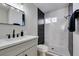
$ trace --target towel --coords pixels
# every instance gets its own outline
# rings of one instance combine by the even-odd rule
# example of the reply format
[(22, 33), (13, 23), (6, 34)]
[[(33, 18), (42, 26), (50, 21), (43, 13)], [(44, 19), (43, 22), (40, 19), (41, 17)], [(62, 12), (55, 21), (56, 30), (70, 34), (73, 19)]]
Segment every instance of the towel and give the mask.
[(75, 19), (79, 17), (79, 9), (75, 10), (77, 11), (73, 11), (75, 12), (71, 15), (69, 23), (69, 28), (68, 28), (70, 32), (74, 32), (75, 30)]

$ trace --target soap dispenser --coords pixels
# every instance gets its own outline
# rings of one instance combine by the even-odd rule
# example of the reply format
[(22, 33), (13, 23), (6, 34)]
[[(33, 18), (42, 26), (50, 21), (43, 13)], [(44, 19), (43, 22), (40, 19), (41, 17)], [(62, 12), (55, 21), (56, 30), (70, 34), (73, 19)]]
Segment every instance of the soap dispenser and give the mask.
[(23, 29), (21, 32), (21, 36), (24, 36)]

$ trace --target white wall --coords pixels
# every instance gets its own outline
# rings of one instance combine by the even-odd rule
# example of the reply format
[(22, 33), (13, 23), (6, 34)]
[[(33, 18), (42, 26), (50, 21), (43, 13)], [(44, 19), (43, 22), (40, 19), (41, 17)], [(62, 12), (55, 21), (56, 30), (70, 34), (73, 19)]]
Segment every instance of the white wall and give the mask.
[(52, 48), (56, 49), (60, 49), (62, 51), (58, 51), (61, 52), (61, 54), (64, 53), (62, 54), (67, 54), (68, 52), (67, 48), (68, 50), (68, 35), (67, 24), (68, 22), (66, 21), (68, 20), (63, 17), (68, 15), (68, 7), (64, 7), (64, 8), (54, 11), (50, 12), (46, 14), (45, 15), (45, 19), (55, 17), (57, 17), (57, 22), (53, 23), (54, 22), (47, 24), (45, 24), (45, 44)]
[(36, 6), (30, 3), (24, 4), (25, 8), (24, 9), (26, 16), (26, 26), (24, 28), (25, 34), (30, 35), (37, 35), (37, 31), (38, 33), (37, 28), (38, 30), (37, 25), (38, 25), (37, 20), (38, 22), (37, 17), (37, 8), (35, 7)]
[(29, 3), (28, 4), (24, 4), (24, 8), (26, 20), (25, 18), (26, 23), (25, 21), (26, 25), (23, 27), (22, 27), (11, 25), (6, 25), (0, 24), (0, 38), (6, 37), (6, 34), (12, 34), (13, 29), (17, 30), (16, 31), (16, 33), (20, 33), (23, 28), (24, 30), (24, 34), (27, 35), (37, 35), (37, 9), (33, 4)]
[[(76, 30), (73, 34), (73, 55), (75, 56), (79, 56), (79, 19), (77, 20), (76, 21)], [(73, 3), (73, 12), (77, 9), (79, 9), (79, 3)]]

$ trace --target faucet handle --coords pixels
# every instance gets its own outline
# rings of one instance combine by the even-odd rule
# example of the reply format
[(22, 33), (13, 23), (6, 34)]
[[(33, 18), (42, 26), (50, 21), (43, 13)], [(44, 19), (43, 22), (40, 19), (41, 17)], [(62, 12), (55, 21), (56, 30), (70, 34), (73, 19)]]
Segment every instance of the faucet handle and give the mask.
[(5, 34), (9, 37), (7, 38), (10, 39), (10, 34)]
[(15, 38), (15, 29), (13, 29), (13, 38)]

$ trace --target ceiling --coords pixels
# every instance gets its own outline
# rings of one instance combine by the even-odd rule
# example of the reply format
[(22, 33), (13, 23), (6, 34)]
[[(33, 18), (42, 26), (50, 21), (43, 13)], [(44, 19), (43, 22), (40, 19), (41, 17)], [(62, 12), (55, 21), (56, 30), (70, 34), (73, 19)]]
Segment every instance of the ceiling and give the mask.
[(58, 9), (62, 8), (69, 5), (67, 4), (69, 3), (34, 3), (35, 6), (39, 8), (42, 12), (46, 13), (52, 11), (54, 11)]

